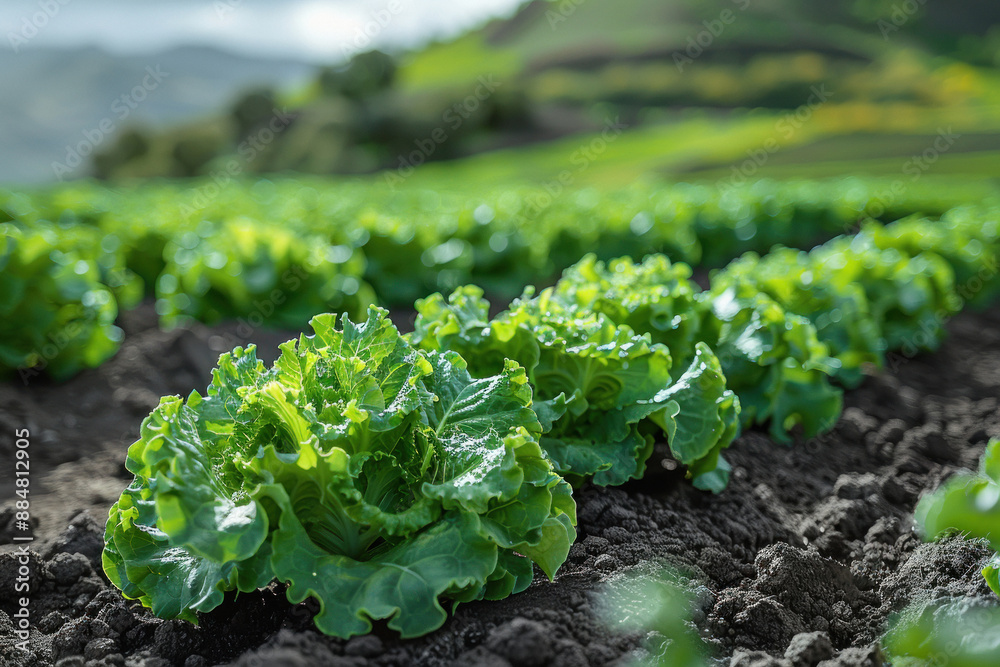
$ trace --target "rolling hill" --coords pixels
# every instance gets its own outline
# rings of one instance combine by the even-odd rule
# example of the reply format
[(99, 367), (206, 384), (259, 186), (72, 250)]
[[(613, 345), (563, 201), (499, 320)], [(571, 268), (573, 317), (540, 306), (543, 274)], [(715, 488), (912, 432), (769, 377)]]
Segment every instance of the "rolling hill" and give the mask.
[[(945, 126), (990, 135), (1000, 129), (1000, 73), (995, 65), (1000, 7), (978, 0), (960, 0), (943, 8), (929, 3), (910, 15), (902, 4), (879, 0), (844, 0), (821, 4), (795, 0), (668, 0), (532, 0), (510, 18), (494, 20), (455, 39), (400, 56), (366, 53), (345, 66), (322, 69), (309, 85), (239, 102), (258, 110), (248, 116), (230, 102), (228, 111), (118, 146), (103, 155), (97, 172), (101, 177), (188, 176), (223, 170), (258, 172), (369, 173), (387, 168), (404, 173), (425, 162), (456, 159), (517, 146), (538, 145), (568, 136), (601, 133), (610, 122), (628, 129), (667, 126), (689, 131), (700, 118), (750, 142), (733, 139), (722, 153), (740, 155), (773, 136), (782, 148), (799, 147), (798, 155), (835, 163), (877, 159), (882, 144), (892, 156), (895, 135), (931, 138)], [(673, 153), (671, 146), (656, 145), (663, 159), (652, 164), (659, 172), (707, 172), (728, 164)], [(290, 99), (293, 119), (257, 150), (243, 151), (272, 120), (268, 99)], [(834, 155), (823, 154), (830, 137), (867, 136)]]

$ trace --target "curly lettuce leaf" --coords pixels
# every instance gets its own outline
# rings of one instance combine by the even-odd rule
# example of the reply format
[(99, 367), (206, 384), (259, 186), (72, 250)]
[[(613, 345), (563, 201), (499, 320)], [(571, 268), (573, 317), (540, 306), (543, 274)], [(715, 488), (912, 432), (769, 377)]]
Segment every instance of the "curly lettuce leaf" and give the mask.
[(318, 629), (326, 634), (343, 637), (370, 632), (372, 619), (389, 619), (388, 626), (406, 638), (419, 636), (439, 627), (447, 618), (438, 598), (449, 591), (481, 587), (496, 565), (497, 547), (480, 534), (475, 515), (467, 513), (448, 514), (429, 528), (364, 560), (329, 552), (316, 544), (292, 511), (284, 511), (273, 539), (274, 555), (271, 562), (278, 579), (288, 582), (288, 599), (295, 604), (313, 596), (319, 601), (321, 609), (314, 620)]
[(832, 427), (842, 410), (842, 392), (830, 384), (830, 379), (840, 364), (828, 354), (828, 347), (818, 340), (816, 330), (807, 319), (787, 312), (771, 298), (746, 283), (737, 283), (701, 294), (706, 307), (702, 335), (719, 357), (729, 387), (740, 397), (743, 424), (769, 423), (769, 433), (778, 442), (791, 443), (790, 429), (801, 424), (804, 437), (811, 437)]
[(256, 552), (243, 561), (216, 561), (202, 556), (187, 547), (173, 545), (168, 535), (156, 528), (157, 517), (153, 490), (144, 480), (136, 479), (125, 491), (110, 512), (105, 538), (107, 543), (102, 557), (104, 569), (110, 579), (127, 597), (138, 599), (160, 617), (177, 618), (197, 622), (196, 612), (207, 612), (221, 604), (225, 592), (233, 590), (249, 592), (267, 585), (274, 577), (270, 565), (271, 545), (263, 542)]
[(433, 430), (441, 455), (438, 459), (444, 467), (425, 472), (431, 481), (424, 482), (423, 491), (426, 495), (441, 500), (445, 507), (460, 506), (480, 514), (486, 511), (490, 500), (501, 498), (508, 499), (524, 483), (524, 471), (511, 451), (494, 446), (495, 441), (525, 425), (529, 426), (536, 436), (540, 434), (541, 428), (531, 407), (531, 391), (524, 371), (514, 362), (506, 362), (504, 374), (478, 380), (470, 377), (464, 361), (456, 352), (429, 353), (434, 371), (426, 380), (426, 387), (434, 398), (425, 402), (424, 411), (428, 427)]
[(872, 236), (876, 246), (883, 249), (894, 248), (907, 255), (914, 257), (926, 252), (934, 253), (946, 260), (954, 272), (956, 289), (960, 298), (974, 307), (984, 306), (992, 302), (1000, 291), (1000, 272), (997, 267), (1000, 260), (1000, 227), (989, 212), (973, 206), (964, 206), (950, 210), (938, 221), (913, 216), (885, 226), (873, 224), (865, 225), (864, 232)]
[(638, 425), (639, 417), (630, 424), (627, 417), (621, 410), (603, 414), (597, 419), (587, 419), (570, 422), (558, 432), (545, 435), (542, 439), (543, 447), (557, 471), (573, 484), (578, 485), (589, 479), (598, 485), (607, 486), (620, 485), (631, 479), (641, 478), (645, 470), (646, 461), (653, 452), (654, 438), (641, 432)]
[(553, 290), (556, 297), (586, 311), (593, 310), (604, 314), (617, 324), (624, 324), (668, 347), (675, 362), (674, 375), (682, 374), (695, 357), (697, 342), (707, 343), (719, 357), (729, 387), (739, 396), (743, 424), (770, 423), (771, 434), (780, 442), (790, 442), (789, 429), (802, 423), (807, 438), (832, 425), (841, 408), (840, 392), (829, 385), (829, 377), (840, 363), (829, 356), (827, 347), (818, 341), (811, 322), (783, 310), (776, 302), (745, 281), (733, 282), (704, 293), (690, 280), (691, 270), (684, 264), (672, 264), (663, 255), (650, 255), (638, 264), (625, 257), (604, 264), (591, 255), (566, 271)]
[(911, 255), (889, 245), (881, 244), (872, 226), (857, 234), (829, 242), (810, 253), (817, 275), (838, 291), (844, 291), (851, 286), (860, 286), (864, 291), (870, 311), (887, 349), (904, 351), (912, 354), (919, 350), (935, 350), (944, 336), (944, 323), (961, 308), (954, 290), (954, 274), (950, 265), (936, 253), (926, 252)]
[(719, 493), (728, 485), (730, 467), (720, 454), (738, 434), (740, 403), (736, 395), (728, 388), (718, 359), (705, 343), (697, 343), (694, 360), (677, 382), (653, 397), (656, 403), (668, 401), (677, 406), (673, 413), (658, 411), (651, 414), (651, 419), (666, 431), (671, 450), (675, 457), (688, 468), (688, 474), (696, 488)]
[(367, 262), (361, 250), (332, 245), (325, 236), (293, 230), (285, 226), (256, 222), (244, 218), (215, 224), (204, 223), (195, 230), (175, 234), (166, 242), (163, 252), (165, 263), (155, 283), (158, 310), (165, 326), (172, 326), (192, 320), (214, 323), (226, 319), (247, 318), (251, 323), (256, 318), (278, 328), (301, 328), (313, 316), (326, 311), (347, 312), (353, 316), (362, 315), (375, 299), (374, 291), (362, 278)]
[(424, 350), (457, 352), (466, 359), (471, 373), (478, 378), (499, 373), (507, 359), (517, 360), (528, 372), (537, 365), (540, 352), (539, 344), (532, 332), (512, 324), (500, 325), (490, 319), (490, 305), (480, 287), (468, 285), (457, 288), (446, 298), (437, 293), (416, 302), (417, 317), (414, 331), (408, 338), (414, 346)]
[[(605, 314), (588, 312), (559, 296), (558, 291), (546, 290), (535, 296), (529, 291), (498, 317), (488, 321), (489, 305), (478, 288), (464, 286), (445, 299), (438, 294), (419, 303), (416, 329), (411, 340), (427, 350), (452, 349), (481, 361), (473, 373), (489, 373), (501, 359), (514, 359), (526, 368), (534, 394), (534, 408), (544, 428), (541, 444), (558, 473), (576, 485), (589, 479), (599, 485), (614, 485), (642, 475), (654, 442), (650, 426), (663, 432), (679, 460), (705, 474), (724, 464), (716, 452), (729, 445), (736, 433), (729, 423), (738, 411), (736, 400), (721, 381), (717, 396), (697, 395), (687, 407), (702, 418), (712, 414), (718, 422), (712, 428), (690, 429), (679, 425), (693, 415), (677, 416), (682, 410), (673, 393), (664, 391), (673, 384), (671, 354), (666, 347), (637, 335), (627, 326), (616, 326)], [(710, 407), (701, 415), (698, 399), (708, 400)], [(674, 393), (695, 396), (686, 384)], [(730, 407), (715, 406), (718, 399)]]
[(658, 254), (650, 255), (640, 263), (633, 263), (628, 256), (602, 263), (591, 253), (564, 272), (554, 289), (554, 296), (581, 309), (605, 314), (615, 324), (628, 326), (638, 334), (649, 334), (652, 342), (664, 344), (670, 351), (676, 371), (683, 372), (694, 357), (700, 324), (700, 308), (696, 297), (701, 290), (691, 280), (691, 268), (685, 263), (671, 263), (666, 256)]
[(340, 329), (333, 315), (313, 318), (314, 335), (283, 343), (278, 361), (269, 369), (257, 360), (253, 348), (223, 355), (206, 394), (166, 398), (144, 423), (140, 440), (130, 448), (127, 466), (137, 477), (109, 515), (104, 561), (110, 579), (130, 597), (139, 599), (161, 616), (193, 619), (218, 605), (227, 590), (255, 590), (273, 579), (289, 583), (288, 596), (294, 603), (315, 596), (322, 609), (315, 622), (322, 631), (344, 637), (370, 630), (373, 620), (383, 619), (407, 638), (432, 631), (446, 619), (441, 597), (459, 601), (503, 597), (528, 587), (533, 561), (551, 578), (565, 559), (575, 536), (575, 507), (568, 486), (544, 456), (537, 439), (541, 431), (524, 369), (509, 361), (497, 376), (472, 378), (458, 353), (421, 353), (404, 340), (381, 309), (372, 308), (367, 321), (356, 325), (345, 317)]
[[(776, 248), (763, 257), (749, 252), (712, 276), (713, 289), (724, 289), (746, 283), (770, 297), (788, 312), (808, 319), (816, 328), (818, 340), (829, 347), (829, 354), (840, 363), (834, 375), (844, 386), (853, 387), (861, 382), (865, 365), (882, 365), (887, 346), (877, 319), (873, 314), (864, 288), (849, 281), (829, 278), (810, 253), (784, 248)], [(824, 271), (835, 272), (842, 268), (839, 261), (826, 263)]]

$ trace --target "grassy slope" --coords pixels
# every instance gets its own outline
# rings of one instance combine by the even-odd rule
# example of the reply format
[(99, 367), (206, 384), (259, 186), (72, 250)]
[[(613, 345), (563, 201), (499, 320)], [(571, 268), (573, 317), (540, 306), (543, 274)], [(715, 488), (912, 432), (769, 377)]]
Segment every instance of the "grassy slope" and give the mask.
[[(928, 38), (927, 27), (914, 24), (884, 40), (873, 20), (866, 23), (848, 15), (842, 3), (815, 4), (784, 0), (760, 0), (740, 8), (741, 2), (707, 4), (693, 0), (654, 3), (643, 0), (590, 0), (582, 3), (528, 3), (514, 18), (495, 22), (449, 43), (437, 44), (411, 56), (400, 71), (404, 87), (414, 93), (445, 87), (460, 89), (487, 72), (502, 79), (529, 78), (587, 52), (623, 59), (652, 50), (663, 54), (686, 47), (688, 38), (704, 29), (702, 21), (716, 17), (727, 7), (737, 17), (709, 49), (747, 54), (805, 43), (816, 50), (864, 59), (894, 58), (889, 78), (915, 77), (947, 101), (923, 105), (903, 102), (825, 104), (789, 131), (790, 113), (736, 110), (726, 113), (673, 113), (665, 122), (629, 129), (603, 147), (599, 134), (583, 134), (540, 145), (489, 152), (456, 161), (426, 165), (410, 178), (431, 183), (450, 177), (474, 184), (510, 181), (546, 182), (568, 175), (574, 184), (619, 186), (651, 173), (692, 180), (724, 180), (772, 140), (778, 147), (754, 175), (780, 178), (852, 175), (898, 176), (908, 160), (932, 146), (940, 130), (948, 128), (963, 135), (930, 169), (933, 174), (991, 178), (1000, 177), (1000, 82), (995, 71), (945, 63), (931, 55), (932, 44), (947, 40)], [(858, 82), (832, 79), (835, 91)], [(965, 0), (966, 13), (977, 11), (970, 0)], [(933, 80), (916, 66), (932, 68)], [(560, 15), (559, 6), (575, 8)]]
[[(791, 176), (898, 172), (910, 151), (922, 152), (942, 127), (985, 137), (975, 146), (958, 145), (934, 166), (954, 174), (993, 175), (999, 168), (990, 163), (988, 150), (997, 150), (993, 135), (1000, 132), (1000, 75), (996, 71), (939, 57), (949, 39), (944, 29), (936, 36), (918, 16), (885, 40), (873, 20), (861, 20), (846, 9), (864, 0), (817, 3), (806, 0), (533, 0), (508, 19), (496, 21), (446, 43), (434, 44), (406, 58), (399, 72), (402, 94), (365, 110), (375, 125), (388, 119), (402, 127), (409, 118), (452, 129), (440, 110), (480, 89), (477, 79), (491, 77), (538, 122), (522, 132), (499, 132), (472, 124), (455, 135), (452, 154), (484, 152), (455, 162), (426, 164), (411, 178), (433, 182), (445, 175), (470, 184), (510, 181), (547, 181), (568, 175), (573, 183), (623, 185), (647, 173), (686, 178), (719, 179), (764, 147), (775, 146), (758, 175)], [(303, 131), (284, 134), (278, 143), (287, 159), (265, 168), (337, 171), (340, 144), (304, 123)], [(706, 21), (721, 25), (720, 18), (729, 22), (695, 63), (679, 71), (671, 57), (694, 38), (707, 36)], [(339, 119), (313, 86), (286, 99), (303, 105), (317, 124)], [(411, 141), (431, 132), (418, 123), (412, 133), (399, 136), (386, 161), (372, 157), (360, 170), (397, 162), (390, 157), (411, 150)], [(632, 127), (605, 147), (592, 131), (621, 112)], [(833, 100), (814, 109), (802, 107), (818, 85), (834, 92)], [(950, 19), (965, 19), (980, 0), (957, 0), (949, 6)], [(180, 137), (173, 137), (151, 162), (155, 174)], [(540, 141), (523, 148), (493, 150), (499, 145)], [(201, 130), (211, 138), (213, 128), (208, 121)], [(377, 118), (384, 102), (387, 116)], [(791, 114), (806, 113), (801, 123)], [(132, 177), (147, 173), (132, 168)], [(324, 158), (310, 162), (301, 155)]]
[[(617, 136), (598, 133), (570, 137), (549, 143), (490, 152), (458, 160), (426, 164), (407, 178), (411, 184), (435, 184), (450, 180), (473, 188), (503, 182), (556, 182), (562, 175), (574, 185), (619, 187), (652, 174), (690, 181), (713, 181), (732, 177), (734, 167), (752, 168), (754, 155), (763, 162), (753, 173), (753, 177), (791, 178), (813, 178), (857, 175), (904, 176), (907, 162), (933, 148), (939, 135), (931, 126), (924, 132), (877, 131), (857, 133), (824, 128), (819, 121), (806, 123), (789, 136), (782, 131), (785, 114), (759, 113), (727, 118), (695, 117), (664, 124), (627, 129)], [(931, 175), (960, 175), (972, 178), (1000, 178), (1000, 122), (985, 126), (978, 121), (965, 123), (959, 122), (946, 123), (958, 136), (926, 171)], [(778, 149), (760, 159), (762, 147), (776, 145)], [(374, 176), (375, 180), (386, 180), (386, 173)]]
[[(719, 0), (711, 3), (700, 0), (616, 0), (556, 1), (536, 0), (525, 4), (513, 18), (495, 21), (450, 42), (435, 44), (409, 56), (399, 74), (406, 89), (411, 91), (464, 86), (487, 71), (503, 77), (521, 74), (588, 54), (598, 54), (614, 60), (653, 52), (669, 55), (688, 48), (689, 40), (705, 30), (705, 22), (716, 22), (726, 11), (732, 17), (720, 35), (713, 38), (707, 50), (712, 56), (728, 51), (744, 58), (755, 53), (799, 49), (831, 53), (869, 60), (899, 48), (931, 49), (929, 43), (924, 30), (912, 29), (891, 34), (891, 41), (884, 38), (875, 20), (860, 20), (848, 13), (849, 0), (826, 3), (804, 2), (800, 0)], [(953, 6), (952, 13), (963, 11)]]

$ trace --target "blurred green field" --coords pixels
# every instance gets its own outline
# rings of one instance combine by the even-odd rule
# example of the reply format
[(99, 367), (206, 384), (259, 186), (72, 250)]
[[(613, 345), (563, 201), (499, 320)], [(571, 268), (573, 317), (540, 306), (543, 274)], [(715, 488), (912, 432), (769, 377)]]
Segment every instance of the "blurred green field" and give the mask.
[(392, 185), (405, 181), (418, 185), (450, 181), (457, 187), (484, 187), (501, 183), (559, 182), (561, 176), (572, 184), (614, 189), (651, 176), (697, 182), (729, 182), (738, 174), (737, 181), (770, 178), (776, 179), (893, 176), (911, 180), (918, 171), (921, 177), (958, 176), (981, 179), (1000, 178), (1000, 132), (982, 132), (983, 123), (948, 124), (945, 139), (950, 144), (943, 152), (934, 148), (941, 133), (826, 133), (813, 126), (803, 126), (788, 134), (784, 129), (785, 115), (756, 113), (737, 118), (714, 118), (698, 115), (668, 124), (623, 129), (611, 119), (606, 130), (538, 145), (492, 151), (452, 161), (427, 163), (416, 170), (386, 170), (369, 178)]
[[(457, 160), (464, 182), (553, 179), (567, 169), (575, 170), (580, 183), (621, 185), (647, 173), (668, 177), (715, 179), (765, 146), (777, 145), (758, 175), (782, 178), (799, 173), (813, 177), (894, 173), (891, 159), (925, 151), (923, 143), (944, 129), (977, 139), (958, 142), (936, 166), (942, 173), (993, 176), (996, 170), (985, 155), (965, 156), (998, 145), (992, 135), (1000, 133), (1000, 75), (996, 32), (988, 29), (1000, 12), (975, 0), (927, 6), (898, 26), (893, 3), (848, 0), (820, 5), (792, 0), (765, 3), (631, 0), (535, 1), (505, 19), (498, 19), (455, 38), (402, 54), (360, 53), (350, 63), (320, 68), (311, 84), (291, 90), (253, 90), (210, 117), (151, 132), (132, 127), (94, 158), (93, 174), (110, 180), (208, 175), (234, 169), (242, 173), (369, 174)], [(575, 156), (611, 123), (625, 131), (598, 156)], [(284, 108), (281, 128), (269, 131), (277, 107)], [(432, 179), (436, 168), (419, 170)]]

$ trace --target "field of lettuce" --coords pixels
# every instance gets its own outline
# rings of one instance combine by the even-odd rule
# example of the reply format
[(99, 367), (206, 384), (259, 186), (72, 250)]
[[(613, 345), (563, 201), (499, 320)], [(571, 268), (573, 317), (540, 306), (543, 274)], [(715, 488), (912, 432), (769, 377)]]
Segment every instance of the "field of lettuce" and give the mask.
[(591, 665), (992, 665), (1000, 663), (1000, 412), (1000, 191), (980, 182), (880, 180), (768, 181), (725, 187), (644, 180), (620, 189), (499, 185), (461, 193), (448, 183), (276, 177), (219, 184), (211, 180), (110, 186), (87, 183), (0, 193), (0, 424), (19, 438), (2, 446), (37, 474), (3, 479), (0, 542), (19, 545), (0, 550), (0, 584), (12, 591), (22, 575), (31, 606), (0, 596), (0, 665), (468, 665), (580, 667)]

